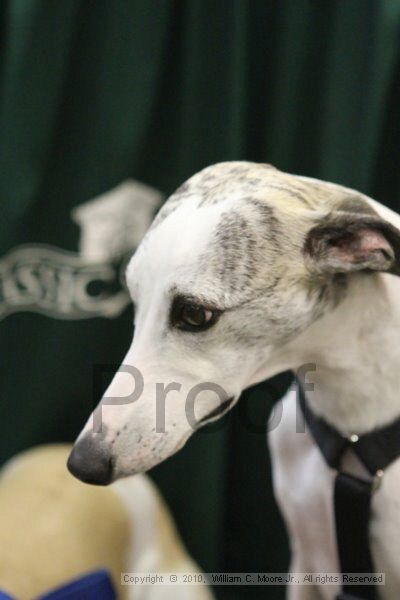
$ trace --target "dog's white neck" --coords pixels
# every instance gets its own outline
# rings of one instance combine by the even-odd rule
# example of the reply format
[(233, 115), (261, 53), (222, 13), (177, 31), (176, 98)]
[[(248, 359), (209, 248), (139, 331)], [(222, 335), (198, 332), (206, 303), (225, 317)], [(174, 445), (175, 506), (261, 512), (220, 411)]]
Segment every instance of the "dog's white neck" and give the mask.
[(400, 327), (400, 278), (389, 275), (358, 275), (350, 281), (347, 296), (337, 308), (316, 322), (291, 345), (289, 352), (297, 364), (315, 363), (316, 372), (310, 371), (307, 380), (315, 384), (314, 392), (308, 392), (310, 404), (314, 410), (344, 434), (362, 433), (390, 422), (400, 415), (400, 348), (398, 342)]

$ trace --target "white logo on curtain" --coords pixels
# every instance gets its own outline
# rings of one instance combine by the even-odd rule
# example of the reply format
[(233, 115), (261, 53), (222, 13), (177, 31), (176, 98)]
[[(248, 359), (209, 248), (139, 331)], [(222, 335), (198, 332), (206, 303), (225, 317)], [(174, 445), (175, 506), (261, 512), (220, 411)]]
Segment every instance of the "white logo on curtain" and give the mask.
[(13, 249), (0, 260), (0, 319), (12, 313), (23, 311), (38, 312), (57, 319), (83, 319), (97, 317), (113, 318), (119, 315), (130, 302), (124, 279), (126, 265), (151, 223), (154, 214), (164, 198), (159, 191), (134, 180), (128, 180), (106, 193), (73, 209), (71, 216), (81, 230), (78, 254), (50, 246), (37, 244), (22, 245)]

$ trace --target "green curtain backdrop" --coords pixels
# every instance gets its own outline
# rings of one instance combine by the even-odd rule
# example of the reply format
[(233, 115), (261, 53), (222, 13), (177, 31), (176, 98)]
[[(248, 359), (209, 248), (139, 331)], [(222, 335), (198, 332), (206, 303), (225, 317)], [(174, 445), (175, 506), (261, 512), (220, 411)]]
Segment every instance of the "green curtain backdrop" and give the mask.
[[(71, 218), (71, 210), (131, 177), (168, 194), (186, 178), (209, 163), (223, 160), (244, 159), (273, 163), (281, 169), (335, 181), (360, 189), (399, 210), (400, 186), (400, 0), (76, 0), (10, 0), (1, 2), (0, 123), (0, 284), (4, 256), (21, 244), (45, 244), (76, 253), (79, 231)], [(290, 382), (288, 375), (250, 389), (224, 422), (196, 435), (182, 452), (151, 472), (167, 497), (188, 548), (206, 571), (286, 571), (288, 552), (284, 529), (272, 497), (269, 463), (265, 439), (265, 423), (274, 401)], [(0, 320), (0, 457), (2, 461), (25, 447), (46, 441), (73, 440), (93, 406), (92, 371), (95, 364), (120, 362), (132, 336), (132, 316), (129, 308), (116, 319), (63, 320), (20, 310)], [(219, 598), (283, 598), (282, 588), (220, 588), (216, 589)]]

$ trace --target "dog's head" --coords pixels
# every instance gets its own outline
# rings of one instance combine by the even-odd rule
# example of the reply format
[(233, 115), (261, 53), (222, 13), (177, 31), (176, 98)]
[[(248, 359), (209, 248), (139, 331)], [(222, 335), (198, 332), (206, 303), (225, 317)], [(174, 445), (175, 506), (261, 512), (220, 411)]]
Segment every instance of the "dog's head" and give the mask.
[(345, 295), (349, 274), (354, 272), (397, 271), (399, 267), (400, 247), (398, 230), (379, 216), (367, 199), (353, 190), (283, 173), (268, 165), (240, 162), (218, 164), (205, 169), (184, 183), (164, 205), (128, 266), (127, 281), (135, 309), (135, 333), (131, 347), (98, 408), (93, 414), (79, 437), (69, 461), (71, 471), (84, 480), (94, 483), (107, 483), (116, 478), (149, 469), (180, 449), (195, 430), (225, 413), (238, 399), (243, 389), (288, 368), (295, 368), (291, 354), (285, 351), (293, 340), (324, 314), (335, 309)]

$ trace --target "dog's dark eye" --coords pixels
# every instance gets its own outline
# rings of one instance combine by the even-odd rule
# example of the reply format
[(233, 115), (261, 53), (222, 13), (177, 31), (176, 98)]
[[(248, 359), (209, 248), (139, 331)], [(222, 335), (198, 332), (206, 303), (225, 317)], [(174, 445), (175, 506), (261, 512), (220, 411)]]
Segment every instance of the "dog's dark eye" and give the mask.
[(193, 303), (177, 300), (172, 307), (171, 319), (172, 325), (186, 331), (202, 331), (208, 328), (214, 324), (219, 316), (220, 312), (203, 306), (193, 304)]
[(213, 317), (213, 312), (203, 307), (199, 307), (187, 304), (182, 307), (180, 318), (181, 322), (192, 327), (203, 327), (211, 321)]

